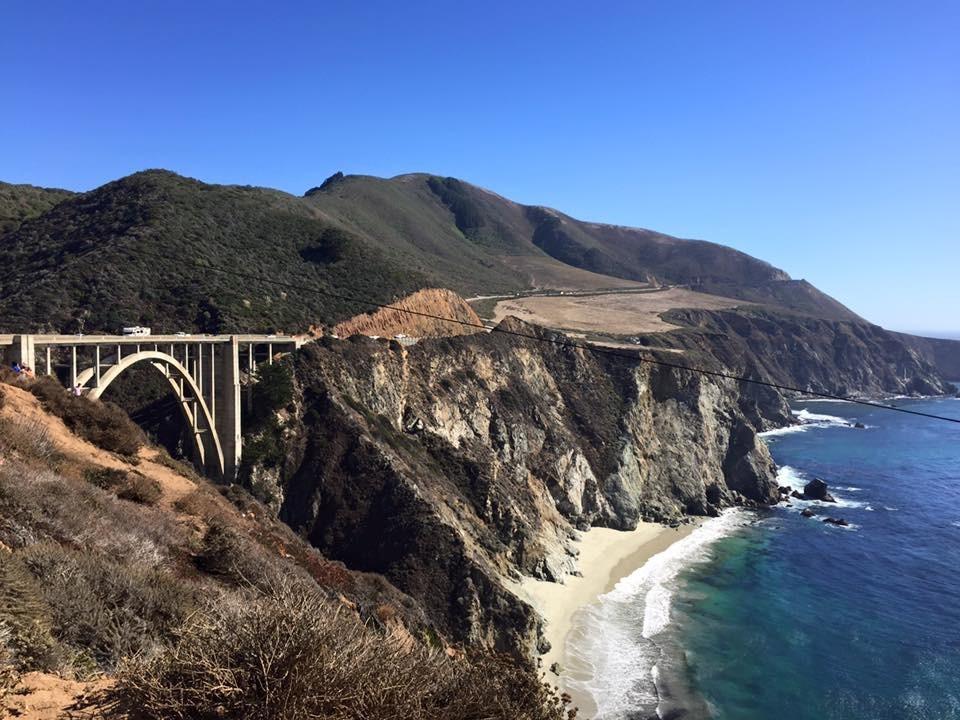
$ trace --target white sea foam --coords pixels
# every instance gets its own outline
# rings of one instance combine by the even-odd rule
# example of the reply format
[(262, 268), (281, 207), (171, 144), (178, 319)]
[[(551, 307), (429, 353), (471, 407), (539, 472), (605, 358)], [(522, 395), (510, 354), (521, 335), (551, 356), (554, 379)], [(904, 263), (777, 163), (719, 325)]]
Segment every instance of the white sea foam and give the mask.
[(759, 433), (760, 437), (773, 437), (808, 431), (809, 427), (808, 425), (791, 425), (766, 431)]
[(852, 422), (842, 417), (824, 414), (812, 413), (806, 408), (798, 410), (793, 410), (792, 414), (803, 423), (826, 423), (832, 425), (851, 426)]
[[(618, 582), (614, 589), (580, 612), (575, 629), (567, 641), (565, 663), (568, 668), (586, 668), (587, 672), (574, 672), (567, 682), (571, 689), (589, 694), (598, 706), (597, 719), (614, 718), (640, 707), (651, 707), (656, 703), (655, 674), (660, 651), (654, 639), (669, 626), (671, 602), (678, 575), (688, 564), (707, 560), (711, 544), (745, 524), (748, 515), (738, 510), (729, 510), (717, 518), (708, 520), (687, 536), (653, 557), (643, 566)], [(643, 628), (638, 638), (637, 627)]]
[(792, 410), (792, 414), (798, 420), (799, 424), (771, 430), (760, 433), (760, 437), (773, 437), (807, 431), (812, 428), (823, 428), (840, 427), (849, 428), (854, 427), (854, 423), (848, 419), (842, 417), (810, 412), (807, 408)]
[[(842, 496), (835, 488), (827, 487), (830, 493), (836, 501), (835, 503), (825, 503), (814, 500), (806, 500), (789, 497), (789, 503), (801, 508), (813, 506), (818, 507), (857, 508), (873, 509), (864, 502), (850, 499)], [(805, 486), (810, 480), (802, 471), (787, 465), (778, 468), (777, 479), (778, 485), (785, 486), (802, 493)], [(859, 492), (860, 488), (846, 487), (839, 487), (840, 490)]]

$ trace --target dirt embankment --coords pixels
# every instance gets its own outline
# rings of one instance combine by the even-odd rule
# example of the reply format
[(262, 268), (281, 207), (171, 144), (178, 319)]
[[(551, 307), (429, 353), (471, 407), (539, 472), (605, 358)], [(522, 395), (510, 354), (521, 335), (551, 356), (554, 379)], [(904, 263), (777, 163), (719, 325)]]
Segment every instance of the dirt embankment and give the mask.
[[(342, 338), (360, 334), (390, 337), (400, 334), (418, 338), (451, 336), (471, 334), (482, 330), (482, 321), (465, 300), (452, 291), (445, 289), (425, 289), (416, 292), (392, 304), (392, 308), (382, 308), (372, 313), (358, 315), (336, 325), (332, 332)], [(449, 318), (444, 320), (435, 318)]]

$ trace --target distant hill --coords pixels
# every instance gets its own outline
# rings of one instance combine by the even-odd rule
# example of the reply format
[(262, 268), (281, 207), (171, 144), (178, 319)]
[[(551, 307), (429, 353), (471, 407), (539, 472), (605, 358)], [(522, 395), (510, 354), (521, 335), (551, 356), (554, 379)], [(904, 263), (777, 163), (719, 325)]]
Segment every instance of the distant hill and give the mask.
[(17, 185), (0, 182), (0, 235), (14, 231), (25, 221), (39, 216), (61, 201), (73, 195), (71, 191), (47, 188), (21, 184)]
[[(313, 322), (353, 315), (367, 308), (291, 288), (306, 286), (336, 293), (353, 293), (384, 302), (429, 284), (429, 279), (396, 256), (332, 223), (301, 199), (276, 191), (257, 188), (209, 185), (160, 170), (138, 173), (66, 200), (0, 238), (0, 267), (13, 271), (0, 279), (0, 322), (7, 330), (116, 331), (124, 324), (139, 323), (167, 330), (197, 331), (303, 329)], [(262, 277), (263, 281), (251, 281), (246, 274)]]
[[(793, 280), (783, 271), (737, 250), (710, 242), (680, 239), (648, 230), (580, 221), (549, 208), (522, 205), (457, 179), (411, 173), (388, 180), (361, 176), (343, 176), (309, 192), (305, 198), (326, 214), (391, 247), (403, 247), (406, 252), (436, 258), (473, 256), (478, 249), (503, 261), (510, 269), (523, 268), (530, 283), (537, 286), (558, 264), (622, 280), (689, 285), (704, 292), (733, 297), (833, 319), (860, 319), (853, 312), (806, 282)], [(516, 263), (518, 257), (537, 259), (539, 264)]]
[(708, 242), (683, 240), (646, 230), (583, 222), (547, 208), (522, 205), (457, 179), (415, 174), (386, 179), (337, 174), (301, 197), (266, 188), (211, 185), (158, 169), (134, 174), (83, 194), (21, 186), (0, 185), (4, 228), (0, 240), (0, 330), (115, 331), (123, 324), (139, 323), (170, 331), (304, 330), (313, 325), (334, 323), (370, 309), (359, 304), (299, 289), (306, 288), (388, 302), (425, 287), (447, 287), (465, 296), (516, 292), (537, 287), (598, 289), (647, 283), (687, 285), (697, 290), (758, 303), (773, 309), (834, 319), (859, 320), (853, 313), (806, 282), (793, 280), (783, 271), (739, 251)]

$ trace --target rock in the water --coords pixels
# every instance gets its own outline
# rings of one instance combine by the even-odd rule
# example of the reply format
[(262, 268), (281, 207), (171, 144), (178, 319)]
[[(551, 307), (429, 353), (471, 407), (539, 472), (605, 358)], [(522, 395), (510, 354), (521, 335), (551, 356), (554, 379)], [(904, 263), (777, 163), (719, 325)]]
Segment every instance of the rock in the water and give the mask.
[(779, 486), (778, 490), (779, 490), (780, 495), (789, 495), (791, 492), (792, 488), (789, 486)]
[(803, 517), (808, 518), (814, 517), (816, 514), (814, 511), (808, 508), (804, 508), (800, 513)]
[(839, 518), (828, 517), (823, 519), (823, 522), (835, 525), (842, 526), (849, 526), (849, 523), (845, 519)]
[(817, 500), (825, 502), (837, 502), (827, 491), (828, 487), (826, 482), (819, 478), (815, 478), (805, 485), (802, 498), (808, 500)]
[(790, 494), (790, 497), (797, 499), (805, 499), (804, 495), (799, 492), (796, 490), (792, 490)]
[(862, 423), (861, 422), (858, 422), (854, 423), (854, 428), (859, 429), (865, 429), (866, 426)]

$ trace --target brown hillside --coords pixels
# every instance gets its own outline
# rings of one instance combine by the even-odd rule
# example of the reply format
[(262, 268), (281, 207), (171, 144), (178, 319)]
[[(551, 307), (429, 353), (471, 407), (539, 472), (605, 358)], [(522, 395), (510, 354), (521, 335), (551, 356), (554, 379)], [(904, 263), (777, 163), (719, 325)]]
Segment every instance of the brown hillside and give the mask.
[[(400, 333), (417, 338), (451, 336), (472, 334), (482, 330), (482, 321), (464, 299), (451, 290), (431, 288), (418, 291), (394, 303), (392, 308), (382, 308), (372, 313), (358, 315), (336, 325), (332, 331), (342, 338), (360, 334), (392, 337)], [(458, 322), (448, 322), (412, 313), (420, 313), (447, 318)]]

